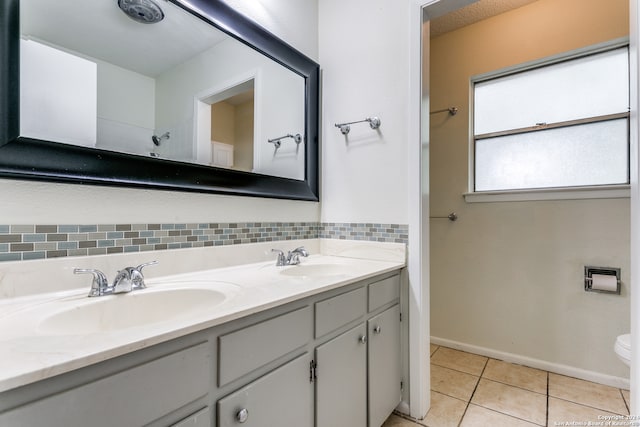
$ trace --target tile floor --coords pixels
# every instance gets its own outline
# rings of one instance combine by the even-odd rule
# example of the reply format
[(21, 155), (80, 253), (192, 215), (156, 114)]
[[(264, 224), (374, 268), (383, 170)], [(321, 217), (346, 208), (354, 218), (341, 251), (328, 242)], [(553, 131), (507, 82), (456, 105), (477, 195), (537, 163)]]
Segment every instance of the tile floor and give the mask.
[(523, 427), (573, 425), (607, 425), (600, 416), (629, 414), (629, 391), (619, 389), (485, 357), (431, 344), (431, 408), (424, 420), (414, 421), (393, 414), (382, 427), (452, 427)]

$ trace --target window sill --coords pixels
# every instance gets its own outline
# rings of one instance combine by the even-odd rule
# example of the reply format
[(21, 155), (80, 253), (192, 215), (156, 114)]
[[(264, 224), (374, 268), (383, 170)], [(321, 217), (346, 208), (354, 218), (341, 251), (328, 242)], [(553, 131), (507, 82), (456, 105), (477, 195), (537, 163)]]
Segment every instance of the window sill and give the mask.
[(465, 193), (464, 196), (466, 203), (480, 203), (503, 202), (526, 201), (563, 200), (598, 199), (623, 198), (630, 198), (630, 185), (613, 185), (611, 186), (600, 186), (571, 188), (549, 189), (515, 190), (476, 192)]

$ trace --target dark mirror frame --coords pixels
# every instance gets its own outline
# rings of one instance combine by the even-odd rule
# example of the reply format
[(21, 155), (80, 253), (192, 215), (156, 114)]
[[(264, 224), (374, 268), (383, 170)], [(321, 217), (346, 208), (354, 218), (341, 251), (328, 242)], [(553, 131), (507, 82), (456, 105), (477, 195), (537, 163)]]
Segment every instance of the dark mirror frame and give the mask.
[(305, 78), (305, 134), (306, 152), (304, 181), (270, 176), (101, 150), (20, 137), (19, 115), (20, 87), (19, 81), (20, 37), (19, 0), (0, 0), (0, 114), (0, 178), (129, 187), (153, 189), (315, 201), (319, 199), (319, 65), (274, 35), (219, 0), (190, 0), (193, 9), (175, 1), (170, 1)]

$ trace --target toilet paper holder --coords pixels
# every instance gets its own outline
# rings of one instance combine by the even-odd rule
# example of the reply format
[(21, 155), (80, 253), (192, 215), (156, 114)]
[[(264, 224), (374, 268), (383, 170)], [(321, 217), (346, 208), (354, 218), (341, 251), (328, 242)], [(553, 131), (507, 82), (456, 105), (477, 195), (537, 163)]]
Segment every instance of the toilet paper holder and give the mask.
[[(621, 281), (620, 277), (621, 273), (621, 268), (606, 267), (584, 266), (584, 287), (585, 291), (589, 292), (593, 292), (615, 294), (620, 294), (621, 288)], [(593, 282), (592, 274), (611, 276), (615, 276), (617, 285), (615, 291), (611, 290), (594, 289), (592, 288)]]

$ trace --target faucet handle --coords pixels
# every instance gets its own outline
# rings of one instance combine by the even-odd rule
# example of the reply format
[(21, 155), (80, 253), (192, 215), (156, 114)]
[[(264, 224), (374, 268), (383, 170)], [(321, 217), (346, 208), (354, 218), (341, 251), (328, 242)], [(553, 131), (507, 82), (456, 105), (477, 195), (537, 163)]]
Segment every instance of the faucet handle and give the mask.
[(133, 285), (133, 289), (142, 289), (146, 288), (146, 284), (144, 282), (144, 276), (142, 273), (142, 269), (147, 266), (160, 264), (157, 260), (156, 260), (141, 264), (134, 268), (132, 267), (128, 267), (130, 274), (131, 280)]
[(91, 288), (88, 296), (92, 297), (104, 295), (109, 292), (109, 286), (107, 278), (105, 274), (99, 270), (95, 269), (90, 269), (74, 268), (73, 273), (76, 274), (92, 274), (93, 278)]
[(306, 250), (304, 246), (301, 246), (290, 252), (295, 253), (297, 253), (305, 257), (308, 257), (309, 255), (308, 251)]
[(289, 251), (287, 258), (287, 264), (292, 265), (296, 265), (300, 264), (300, 261), (299, 256), (301, 255), (305, 257), (308, 257), (308, 253), (304, 247), (299, 247), (291, 251)]
[(286, 265), (286, 259), (285, 255), (283, 251), (278, 249), (271, 249), (271, 252), (276, 252), (278, 253), (276, 266), (282, 266)]
[(135, 269), (141, 272), (144, 267), (152, 265), (156, 265), (159, 264), (159, 261), (156, 260), (148, 262), (138, 265)]
[(113, 283), (112, 288), (114, 293), (125, 293), (130, 292), (133, 288), (133, 283), (131, 279), (131, 273), (132, 267), (128, 267), (118, 271)]

